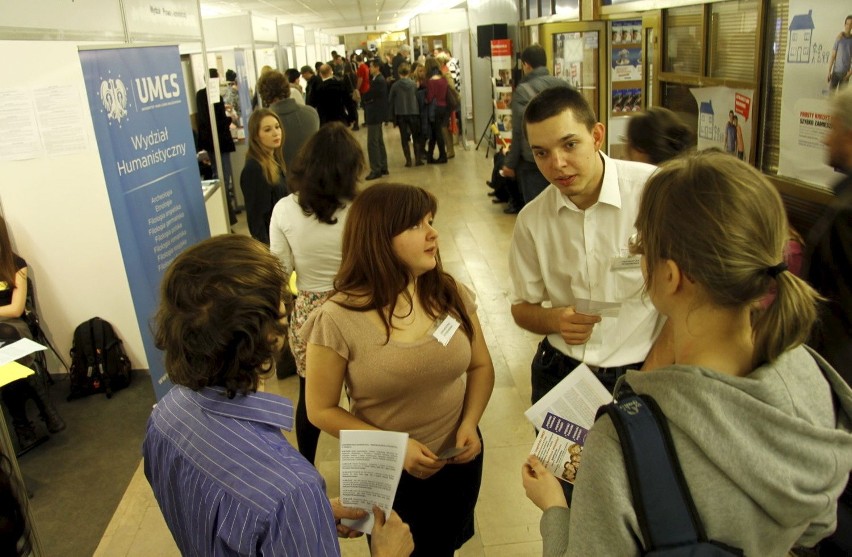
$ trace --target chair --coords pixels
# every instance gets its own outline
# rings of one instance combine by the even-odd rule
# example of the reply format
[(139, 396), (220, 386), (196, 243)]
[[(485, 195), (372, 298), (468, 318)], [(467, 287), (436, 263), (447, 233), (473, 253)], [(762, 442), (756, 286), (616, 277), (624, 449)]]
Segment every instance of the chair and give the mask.
[[(22, 316), (30, 331), (34, 341), (48, 347), (67, 370), (69, 370), (69, 366), (60, 355), (44, 332), (40, 325), (40, 320), (36, 310), (36, 298), (34, 286), (32, 279), (28, 275), (27, 280), (27, 294), (25, 304), (25, 310)], [(49, 385), (55, 384), (50, 374), (48, 369), (46, 356), (44, 351), (39, 351), (34, 354), (33, 366), (37, 373), (41, 374), (45, 382)]]

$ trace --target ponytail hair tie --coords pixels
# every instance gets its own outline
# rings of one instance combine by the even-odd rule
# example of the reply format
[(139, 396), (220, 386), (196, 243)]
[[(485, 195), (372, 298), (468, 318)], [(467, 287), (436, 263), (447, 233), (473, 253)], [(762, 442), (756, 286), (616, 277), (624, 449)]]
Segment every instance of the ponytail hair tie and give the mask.
[(765, 271), (770, 277), (775, 278), (781, 273), (788, 270), (788, 265), (783, 261), (776, 265), (767, 267)]

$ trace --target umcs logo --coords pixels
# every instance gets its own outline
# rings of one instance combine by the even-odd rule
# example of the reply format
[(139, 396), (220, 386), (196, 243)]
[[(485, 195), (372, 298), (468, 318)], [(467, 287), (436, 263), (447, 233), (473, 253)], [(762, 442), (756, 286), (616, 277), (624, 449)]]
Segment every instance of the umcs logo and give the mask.
[(180, 93), (180, 88), (178, 82), (178, 77), (176, 73), (172, 73), (135, 79), (136, 91), (140, 104), (147, 104), (158, 101), (179, 97)]
[(109, 119), (120, 122), (122, 118), (127, 117), (128, 96), (126, 87), (120, 78), (103, 79), (100, 86), (100, 97), (104, 108)]

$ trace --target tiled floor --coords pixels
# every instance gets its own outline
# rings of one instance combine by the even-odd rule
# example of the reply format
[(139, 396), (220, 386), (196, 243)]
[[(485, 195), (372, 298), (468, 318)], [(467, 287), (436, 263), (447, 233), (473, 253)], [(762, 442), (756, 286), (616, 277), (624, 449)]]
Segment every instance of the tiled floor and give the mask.
[[(529, 364), (538, 339), (515, 326), (510, 316), (507, 298), (507, 251), (514, 222), (514, 216), (502, 214), (503, 205), (491, 204), (484, 181), (490, 177), (492, 160), (484, 157), (484, 146), (478, 151), (456, 147), (456, 157), (447, 164), (404, 169), (396, 128), (385, 127), (385, 141), (390, 159), (391, 175), (385, 180), (419, 184), (437, 195), (440, 203), (436, 220), (442, 257), (446, 270), (477, 291), (479, 315), (494, 364), (496, 376), (495, 388), (481, 425), (486, 447), (484, 477), (476, 514), (476, 536), (458, 552), (460, 557), (518, 557), (542, 555), (538, 522), (541, 512), (525, 498), (520, 480), (520, 467), (533, 442), (533, 429), (522, 416), (530, 397)], [(179, 555), (143, 473), (141, 463), (95, 554), (106, 557), (154, 555), (164, 557)], [(326, 479), (330, 497), (338, 492), (338, 453), (335, 439), (323, 434), (317, 456), (317, 467)], [(298, 379), (291, 377), (267, 382), (267, 390), (293, 398), (298, 394)], [(364, 539), (342, 541), (343, 555), (349, 557), (369, 556)], [(367, 139), (364, 129), (356, 134), (363, 143)], [(245, 231), (243, 223), (234, 229)], [(294, 434), (287, 437), (295, 444)]]

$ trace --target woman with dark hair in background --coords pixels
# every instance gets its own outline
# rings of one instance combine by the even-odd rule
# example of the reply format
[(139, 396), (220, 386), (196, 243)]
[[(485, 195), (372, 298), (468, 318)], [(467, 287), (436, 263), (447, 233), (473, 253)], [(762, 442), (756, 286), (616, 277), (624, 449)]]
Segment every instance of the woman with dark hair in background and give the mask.
[[(379, 184), (362, 191), (352, 204), (344, 229), (341, 268), (335, 280), (335, 294), (310, 316), (303, 333), (307, 338), (307, 408), (311, 422), (335, 437), (344, 429), (377, 429), (409, 433), (403, 473), (392, 506), (411, 527), (417, 557), (451, 557), (474, 533), (474, 511), (482, 475), (483, 447), (478, 425), (495, 384), (493, 366), (477, 316), (473, 292), (457, 282), (442, 269), (438, 247), (438, 235), (432, 224), (438, 206), (435, 196), (420, 187), (397, 184)], [(339, 406), (341, 388), (345, 384), (351, 403), (348, 411)]]
[(341, 262), (342, 233), (349, 207), (356, 194), (358, 180), (366, 165), (361, 147), (350, 131), (340, 122), (332, 122), (322, 127), (301, 149), (290, 170), (290, 184), (294, 194), (280, 200), (273, 210), (269, 233), (271, 251), (281, 260), (287, 277), (296, 270), (298, 293), (290, 322), (289, 341), (300, 383), (300, 392), (296, 412), (296, 434), (300, 453), (313, 464), (320, 430), (308, 421), (305, 403), (305, 357), (306, 341), (300, 331), (310, 314), (330, 296), (334, 287), (333, 281)]
[[(5, 220), (0, 216), (0, 339), (5, 343), (13, 342), (22, 338), (33, 338), (29, 327), (22, 317), (25, 311), (28, 284), (26, 261), (13, 252)], [(65, 429), (66, 425), (51, 402), (40, 372), (23, 379), (13, 381), (0, 389), (0, 394), (9, 411), (18, 441), (20, 453), (26, 452), (46, 438), (37, 434), (34, 424), (27, 418), (26, 403), (30, 397), (34, 400), (49, 433), (56, 433)], [(29, 365), (33, 358), (29, 356), (20, 362), (24, 365)]]
[[(449, 85), (441, 72), (439, 63), (433, 56), (426, 59), (425, 70), (427, 79), (426, 84), (427, 93), (425, 101), (429, 108), (430, 135), (427, 150), (427, 162), (431, 164), (448, 162), (445, 140), (443, 129), (448, 126), (449, 118), (449, 113), (446, 100), (447, 92)], [(434, 149), (437, 141), (439, 157), (434, 159)]]
[(273, 209), (276, 203), (288, 193), (285, 178), (285, 166), (283, 154), (284, 133), (279, 117), (270, 109), (264, 108), (253, 111), (248, 126), (248, 136), (249, 142), (245, 165), (241, 174), (240, 183), (245, 201), (246, 213), (249, 231), (252, 237), (268, 245), (269, 241), (269, 226)]
[(673, 112), (663, 107), (651, 107), (645, 112), (636, 114), (629, 119), (627, 131), (627, 147), (629, 160), (648, 163), (658, 165), (678, 155), (695, 146), (695, 138), (692, 130)]
[(411, 75), (417, 86), (416, 94), (420, 118), (420, 126), (421, 144), (419, 152), (415, 152), (415, 160), (425, 163), (427, 159), (427, 156), (425, 148), (427, 140), (431, 138), (431, 126), (430, 121), (429, 106), (426, 102), (427, 88), (427, 83), (428, 79), (425, 68), (422, 64), (416, 63), (412, 66)]

